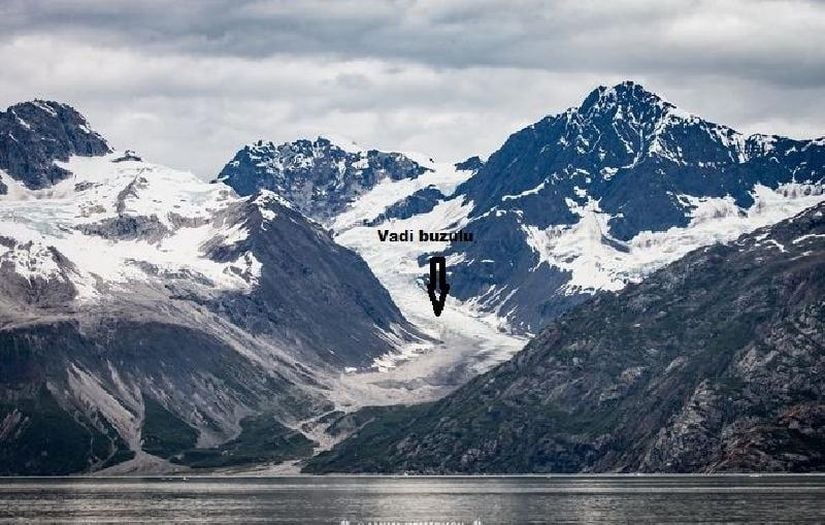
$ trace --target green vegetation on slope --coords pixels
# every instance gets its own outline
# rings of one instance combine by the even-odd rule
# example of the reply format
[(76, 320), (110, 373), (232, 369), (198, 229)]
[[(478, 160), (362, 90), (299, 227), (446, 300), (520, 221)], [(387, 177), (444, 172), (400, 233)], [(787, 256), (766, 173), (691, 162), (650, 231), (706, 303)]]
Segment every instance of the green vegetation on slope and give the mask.
[(109, 464), (127, 459), (133, 456), (110, 426), (107, 435), (91, 426), (82, 424), (60, 406), (46, 387), (42, 385), (33, 397), (11, 401), (0, 402), (0, 475), (62, 475), (89, 470), (94, 465)]
[(198, 433), (195, 429), (167, 410), (157, 401), (148, 396), (144, 396), (145, 415), (142, 431), (142, 449), (148, 453), (165, 458), (173, 456), (187, 449), (194, 447), (197, 441)]
[(206, 449), (190, 448), (171, 460), (174, 462), (196, 468), (211, 468), (260, 463), (274, 463), (306, 457), (312, 454), (315, 443), (299, 432), (286, 427), (269, 415), (260, 415), (246, 418), (241, 422), (242, 431), (238, 437), (218, 447)]

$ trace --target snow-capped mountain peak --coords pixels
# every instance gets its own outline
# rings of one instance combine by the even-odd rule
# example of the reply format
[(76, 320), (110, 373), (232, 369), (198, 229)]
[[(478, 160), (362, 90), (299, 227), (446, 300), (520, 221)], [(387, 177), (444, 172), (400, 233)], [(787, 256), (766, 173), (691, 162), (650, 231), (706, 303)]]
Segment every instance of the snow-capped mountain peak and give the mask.
[[(701, 245), (731, 240), (742, 233), (783, 219), (822, 200), (825, 177), (825, 149), (819, 140), (804, 141), (769, 135), (746, 136), (729, 127), (707, 121), (684, 110), (630, 81), (611, 87), (599, 87), (588, 94), (580, 105), (515, 132), (455, 193), (473, 204), (468, 225), (481, 236), (507, 240), (495, 243), (452, 247), (446, 252), (460, 262), (456, 277), (472, 283), (458, 291), (469, 300), (482, 296), (489, 311), (509, 311), (516, 324), (535, 327), (564, 310), (570, 296), (604, 289), (615, 290), (644, 277), (647, 273)], [(598, 203), (598, 213), (589, 203)]]
[[(662, 157), (674, 162), (687, 165), (702, 162), (728, 161), (745, 162), (748, 158), (747, 137), (726, 126), (709, 122), (683, 110), (637, 83), (627, 81), (611, 87), (601, 86), (590, 93), (579, 107), (568, 109), (565, 113), (544, 119), (550, 122), (564, 120), (565, 130), (560, 145), (570, 145), (578, 155), (596, 154), (600, 161), (608, 160), (605, 173), (635, 165), (645, 157)], [(692, 135), (698, 149), (684, 143), (684, 138)]]
[(359, 149), (349, 142), (342, 147), (325, 137), (319, 137), (314, 140), (301, 139), (279, 145), (261, 140), (243, 147), (223, 169), (217, 179), (231, 186), (241, 195), (251, 195), (262, 189), (271, 190), (295, 205), (306, 216), (327, 225), (337, 214), (346, 209), (351, 202), (385, 179), (398, 180), (408, 178), (413, 179), (426, 172), (427, 168), (402, 154)]
[(626, 111), (634, 108), (647, 109), (658, 109), (660, 115), (671, 109), (675, 109), (675, 106), (656, 94), (647, 90), (641, 85), (632, 81), (626, 81), (610, 87), (606, 86), (598, 86), (586, 96), (578, 108), (573, 108), (576, 112), (584, 116), (594, 117), (598, 115), (608, 115), (612, 116), (619, 115)]
[[(100, 468), (132, 458), (138, 463), (151, 453), (165, 459), (191, 448), (217, 454), (214, 447), (242, 433), (241, 419), (260, 416), (272, 428), (287, 432), (301, 420), (332, 410), (331, 393), (345, 370), (369, 366), (373, 360), (424, 338), (404, 317), (359, 255), (335, 243), (327, 230), (302, 215), (291, 201), (265, 189), (251, 195), (239, 195), (225, 184), (204, 182), (193, 175), (145, 161), (133, 151), (112, 151), (81, 115), (65, 105), (38, 101), (15, 106), (0, 114), (0, 345), (14, 352), (4, 363), (8, 381), (0, 385), (0, 397), (15, 399), (12, 413), (2, 422), (4, 450), (20, 445), (20, 458), (42, 462), (25, 470), (40, 473), (41, 464), (53, 467), (51, 457), (66, 450), (49, 449), (49, 459), (30, 453), (27, 442), (42, 439), (42, 416), (77, 435), (75, 462), (65, 472)], [(297, 144), (283, 159), (313, 164), (327, 157), (347, 158), (351, 155), (322, 139)], [(158, 447), (151, 427), (157, 413), (186, 437), (185, 446)], [(262, 143), (247, 151), (267, 153), (271, 147)], [(42, 403), (51, 403), (45, 417)]]

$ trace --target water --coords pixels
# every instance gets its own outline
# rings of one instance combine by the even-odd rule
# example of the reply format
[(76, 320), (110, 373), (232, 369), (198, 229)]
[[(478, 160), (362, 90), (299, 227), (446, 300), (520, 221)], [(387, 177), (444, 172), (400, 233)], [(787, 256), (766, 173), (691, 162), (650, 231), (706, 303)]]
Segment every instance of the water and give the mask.
[(397, 522), (532, 523), (563, 522), (789, 522), (825, 522), (825, 476), (603, 476), (503, 477), (294, 477), (266, 478), (52, 478), (0, 479), (0, 522), (119, 522), (126, 523), (184, 521), (205, 521), (219, 523), (319, 523)]

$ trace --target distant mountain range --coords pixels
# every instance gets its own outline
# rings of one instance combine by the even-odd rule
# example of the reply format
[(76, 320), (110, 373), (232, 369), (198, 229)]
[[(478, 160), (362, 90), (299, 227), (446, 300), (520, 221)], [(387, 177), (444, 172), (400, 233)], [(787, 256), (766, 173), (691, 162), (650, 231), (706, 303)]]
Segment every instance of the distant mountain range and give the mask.
[[(426, 251), (449, 255), (454, 296), (482, 315), (494, 313), (516, 332), (534, 332), (547, 322), (601, 290), (618, 290), (698, 247), (733, 240), (741, 234), (788, 217), (824, 199), (825, 139), (797, 140), (771, 135), (747, 135), (689, 114), (631, 81), (608, 88), (600, 87), (589, 94), (579, 107), (545, 118), (515, 133), (483, 163), (478, 157), (448, 168), (435, 166), (419, 158), (420, 166), (401, 155), (372, 152), (348, 153), (324, 139), (273, 145), (260, 143), (244, 147), (218, 177), (241, 194), (263, 186), (300, 202), (310, 216), (333, 225), (339, 240), (366, 255), (362, 243), (353, 243), (353, 226), (415, 228), (423, 224), (434, 228), (473, 230), (477, 242), (443, 247), (429, 245)], [(356, 209), (363, 224), (330, 220), (330, 214), (352, 215)], [(450, 168), (464, 174), (445, 188), (441, 182)], [(405, 184), (403, 179), (416, 179), (418, 184)]]
[[(783, 429), (786, 420), (817, 440), (817, 391), (799, 367), (816, 365), (819, 281), (813, 273), (821, 259), (817, 207), (825, 198), (825, 139), (802, 141), (763, 135), (746, 136), (686, 113), (632, 82), (594, 90), (579, 106), (515, 132), (493, 155), (453, 164), (410, 153), (387, 152), (322, 137), (277, 145), (262, 139), (242, 148), (211, 183), (143, 160), (135, 152), (114, 150), (80, 113), (65, 104), (43, 101), (20, 103), (0, 113), (0, 474), (61, 474), (107, 469), (108, 474), (277, 463), (306, 457), (362, 430), (308, 466), (314, 471), (514, 472), (518, 471), (819, 469), (807, 438)], [(442, 316), (435, 319), (426, 292), (427, 258), (446, 255), (451, 293)], [(387, 243), (378, 241), (377, 230), (472, 231), (473, 243)], [(511, 386), (490, 392), (480, 378), (437, 404), (402, 409), (358, 407), (433, 400), (497, 365), (486, 377)], [(806, 458), (777, 458), (783, 442)], [(785, 362), (742, 353), (754, 345)], [(360, 445), (381, 454), (370, 461), (358, 455)], [(533, 333), (542, 334), (506, 365)], [(810, 288), (802, 297), (791, 290), (800, 281)], [(739, 443), (749, 435), (760, 441), (749, 448)], [(814, 210), (793, 222), (782, 222), (806, 209)], [(736, 457), (718, 455), (719, 447), (736, 451)]]

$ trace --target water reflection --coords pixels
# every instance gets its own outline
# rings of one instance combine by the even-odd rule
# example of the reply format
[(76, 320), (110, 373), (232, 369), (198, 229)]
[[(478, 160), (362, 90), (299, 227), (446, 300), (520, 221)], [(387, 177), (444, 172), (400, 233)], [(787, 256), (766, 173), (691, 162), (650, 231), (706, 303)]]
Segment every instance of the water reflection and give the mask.
[(337, 477), (113, 479), (7, 479), (0, 481), (0, 518), (26, 522), (121, 522), (198, 520), (219, 523), (331, 523), (367, 521), (453, 521), (494, 523), (599, 522), (720, 522), (820, 522), (825, 515), (825, 476), (561, 476), (557, 477)]

